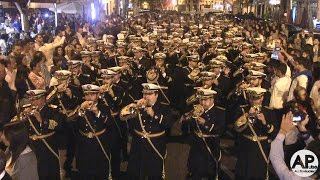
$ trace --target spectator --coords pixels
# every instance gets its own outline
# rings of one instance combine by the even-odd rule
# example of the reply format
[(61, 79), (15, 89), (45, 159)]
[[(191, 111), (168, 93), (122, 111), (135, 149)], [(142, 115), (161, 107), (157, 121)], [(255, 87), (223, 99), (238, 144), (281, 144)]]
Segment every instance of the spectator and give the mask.
[(272, 89), (270, 104), (270, 108), (276, 109), (279, 110), (283, 108), (283, 103), (286, 102), (291, 82), (291, 79), (285, 76), (287, 69), (287, 65), (283, 63), (279, 63), (275, 68), (275, 73), (277, 77), (277, 79)]
[(320, 56), (319, 45), (319, 40), (318, 39), (314, 39), (313, 46), (313, 62), (317, 62), (320, 61), (319, 56)]
[(44, 89), (46, 88), (45, 81), (43, 74), (41, 72), (41, 59), (36, 58), (32, 60), (30, 64), (31, 71), (28, 76), (32, 83), (36, 89)]
[(65, 28), (61, 26), (59, 27), (57, 27), (55, 33), (56, 37), (54, 39), (53, 43), (58, 43), (62, 40), (60, 39), (65, 36)]
[(320, 118), (320, 95), (319, 97), (320, 91), (320, 62), (318, 62), (314, 64), (313, 72), (314, 82), (313, 86), (310, 93), (310, 97), (313, 101), (313, 109), (316, 114), (319, 120)]
[(44, 77), (46, 85), (47, 86), (49, 85), (51, 78), (49, 68), (51, 67), (46, 65), (47, 60), (43, 52), (39, 51), (37, 51), (34, 55), (34, 59), (40, 59), (41, 61), (41, 72)]
[(51, 66), (53, 63), (53, 53), (56, 47), (61, 46), (65, 41), (65, 37), (63, 33), (63, 37), (60, 38), (59, 41), (50, 43), (46, 43), (42, 46), (39, 49), (39, 51), (43, 52), (45, 56), (47, 61), (46, 60), (46, 65), (49, 66)]
[(23, 58), (26, 63), (27, 66), (29, 66), (31, 61), (32, 60), (35, 53), (36, 52), (35, 47), (35, 43), (31, 41), (28, 41), (24, 47), (24, 52), (23, 50), (24, 57), (25, 58)]
[(65, 48), (65, 56), (64, 56), (67, 61), (73, 60), (72, 59), (72, 57), (74, 53), (74, 46), (70, 45), (67, 45)]
[(13, 45), (12, 50), (12, 51), (9, 56), (18, 57), (16, 56), (21, 56), (23, 51), (23, 48), (21, 42), (17, 42)]
[[(273, 141), (271, 144), (270, 157), (273, 167), (277, 174), (280, 179), (281, 180), (288, 180), (286, 179), (295, 180), (299, 180), (304, 179), (306, 180), (319, 179), (319, 173), (320, 169), (318, 168), (317, 172), (312, 176), (311, 177), (303, 178), (299, 176), (297, 176), (294, 172), (290, 171), (286, 164), (284, 160), (284, 155), (283, 142), (288, 132), (292, 131), (294, 127), (294, 125), (292, 120), (293, 116), (291, 111), (282, 117), (282, 119), (281, 128), (277, 136)], [(307, 146), (307, 149), (315, 153), (317, 157), (320, 157), (320, 155), (319, 148), (320, 144), (319, 140), (313, 140), (313, 137), (309, 135), (306, 127), (305, 127), (309, 120), (307, 116), (305, 120), (304, 120), (297, 126), (303, 137)]]
[(43, 44), (43, 38), (42, 34), (37, 34), (35, 37), (35, 51), (39, 51), (39, 49), (42, 45), (43, 47), (44, 42)]
[(300, 111), (302, 111), (306, 113), (310, 119), (308, 124), (307, 125), (308, 128), (312, 134), (313, 135), (317, 134), (316, 126), (317, 120), (317, 118), (313, 110), (312, 106), (312, 102), (311, 98), (307, 95), (306, 89), (301, 87), (297, 87), (294, 92), (294, 96), (296, 100), (297, 105)]
[(4, 54), (7, 52), (7, 47), (5, 39), (5, 35), (3, 34), (1, 34), (0, 37), (0, 51), (3, 55)]
[(24, 124), (19, 121), (15, 121), (4, 126), (2, 140), (4, 144), (8, 146), (7, 153), (10, 158), (9, 159), (5, 170), (9, 173), (14, 180), (38, 180), (39, 178), (37, 168), (37, 160), (35, 154), (29, 146), (29, 134), (27, 129)]
[(12, 91), (16, 91), (15, 82), (17, 70), (17, 65), (16, 58), (11, 57), (10, 56), (8, 60), (5, 61), (7, 62), (6, 65), (6, 74), (7, 74), (5, 78), (5, 79), (7, 82), (9, 86)]
[(81, 45), (82, 44), (76, 44), (75, 47), (75, 49), (72, 59), (76, 60), (79, 59), (80, 61), (81, 57), (81, 54), (80, 54), (83, 49)]
[[(293, 95), (293, 91), (294, 91), (296, 87), (300, 86), (306, 88), (307, 90), (310, 89), (311, 91), (312, 75), (311, 71), (307, 69), (308, 64), (308, 60), (304, 58), (298, 58), (295, 63), (295, 65), (294, 65), (297, 72), (293, 78), (292, 77), (292, 81), (289, 92), (288, 101), (289, 101), (293, 100), (294, 96)], [(309, 90), (308, 92), (310, 92)]]
[(17, 95), (19, 99), (23, 99), (26, 92), (27, 91), (33, 89), (35, 89), (35, 87), (32, 83), (28, 76), (30, 72), (30, 70), (27, 65), (22, 64), (20, 65), (19, 65), (17, 69), (17, 73), (16, 78), (15, 85), (17, 89)]
[[(57, 61), (57, 58), (61, 59), (61, 64), (62, 62), (61, 67), (63, 69), (67, 69), (67, 59), (65, 57), (65, 49), (61, 46), (59, 46), (55, 49), (54, 54), (54, 58), (55, 56)], [(54, 61), (54, 66), (56, 66), (56, 65)], [(55, 61), (55, 58), (54, 59)]]
[(14, 94), (9, 87), (8, 83), (5, 81), (6, 73), (5, 69), (6, 65), (6, 61), (2, 60), (0, 60), (0, 125), (3, 125), (11, 120), (15, 113), (15, 99)]
[(6, 165), (6, 156), (4, 152), (2, 151), (0, 151), (0, 179), (3, 180), (12, 180), (11, 176), (7, 173), (5, 169)]
[(294, 47), (295, 49), (299, 49), (300, 51), (301, 47), (301, 40), (300, 33), (298, 33), (295, 35), (294, 42)]

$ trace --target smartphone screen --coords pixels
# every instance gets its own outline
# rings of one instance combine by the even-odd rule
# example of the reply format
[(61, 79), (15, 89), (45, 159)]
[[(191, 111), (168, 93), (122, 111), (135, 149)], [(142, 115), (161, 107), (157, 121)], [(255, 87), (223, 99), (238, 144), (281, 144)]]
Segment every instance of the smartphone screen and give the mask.
[(272, 55), (271, 53), (271, 59), (274, 59), (279, 60), (279, 56), (278, 55), (273, 53)]
[(299, 122), (303, 119), (302, 118), (301, 116), (293, 116), (293, 122)]

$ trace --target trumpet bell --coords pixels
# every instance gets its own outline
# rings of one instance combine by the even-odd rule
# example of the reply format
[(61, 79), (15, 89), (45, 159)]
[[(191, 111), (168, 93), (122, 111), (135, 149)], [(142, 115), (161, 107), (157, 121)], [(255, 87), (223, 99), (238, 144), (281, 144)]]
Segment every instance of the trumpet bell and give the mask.
[(196, 94), (191, 95), (186, 101), (187, 106), (188, 105), (192, 105), (193, 104), (197, 101), (197, 97)]
[(201, 116), (204, 112), (205, 111), (203, 107), (203, 105), (202, 107), (199, 103), (198, 105), (196, 105), (195, 104), (194, 109), (192, 113), (192, 117), (195, 118), (197, 118)]
[(132, 103), (128, 105), (123, 108), (120, 112), (120, 120), (125, 121), (129, 120), (130, 119), (135, 118), (137, 115), (137, 108), (135, 103)]
[(192, 70), (191, 73), (188, 74), (188, 78), (189, 78), (194, 81), (197, 81), (195, 80), (199, 79), (201, 70), (198, 68), (196, 68)]

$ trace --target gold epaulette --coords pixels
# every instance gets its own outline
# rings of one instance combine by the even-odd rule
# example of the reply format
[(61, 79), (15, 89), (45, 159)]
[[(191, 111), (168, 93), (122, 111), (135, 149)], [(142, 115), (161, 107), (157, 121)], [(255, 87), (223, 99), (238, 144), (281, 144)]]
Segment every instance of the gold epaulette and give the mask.
[(49, 104), (48, 107), (50, 108), (57, 109), (58, 107), (58, 106), (53, 104)]
[(222, 107), (218, 106), (214, 106), (218, 109), (223, 110), (225, 111), (226, 109)]
[(14, 122), (19, 120), (17, 115), (13, 117), (10, 121), (10, 122)]
[(57, 92), (58, 89), (55, 87), (54, 88), (46, 98), (47, 102), (50, 102), (54, 96)]

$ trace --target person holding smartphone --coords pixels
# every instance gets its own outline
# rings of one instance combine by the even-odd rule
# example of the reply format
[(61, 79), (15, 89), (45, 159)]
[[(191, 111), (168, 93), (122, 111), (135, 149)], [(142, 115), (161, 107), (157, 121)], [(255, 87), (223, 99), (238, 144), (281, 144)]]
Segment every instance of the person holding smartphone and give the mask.
[(303, 120), (295, 126), (293, 122), (294, 115), (291, 111), (282, 116), (282, 121), (280, 130), (278, 134), (271, 144), (271, 148), (269, 157), (273, 166), (274, 169), (280, 180), (289, 179), (295, 180), (306, 179), (306, 180), (319, 179), (319, 174), (320, 168), (318, 168), (317, 172), (313, 175), (309, 177), (303, 178), (299, 176), (298, 176), (288, 168), (285, 162), (284, 150), (283, 145), (284, 140), (287, 134), (291, 131), (296, 127), (299, 131), (306, 145), (306, 148), (316, 154), (317, 157), (319, 157), (320, 153), (319, 149), (320, 143), (319, 139), (314, 140), (312, 136), (310, 135), (306, 126), (307, 125), (309, 120), (308, 116)]

